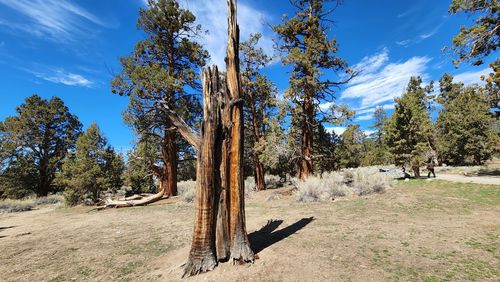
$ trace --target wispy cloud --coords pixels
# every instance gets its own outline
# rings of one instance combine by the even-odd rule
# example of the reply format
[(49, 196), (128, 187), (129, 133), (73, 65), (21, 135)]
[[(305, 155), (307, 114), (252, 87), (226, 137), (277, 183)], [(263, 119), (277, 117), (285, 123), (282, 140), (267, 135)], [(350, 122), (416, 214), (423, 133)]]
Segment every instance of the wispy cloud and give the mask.
[(54, 83), (59, 84), (70, 86), (74, 86), (85, 87), (89, 88), (93, 86), (94, 83), (83, 75), (70, 72), (60, 68), (42, 67), (43, 70), (37, 70), (35, 71), (30, 69), (24, 68), (20, 68), (23, 70), (31, 74), (40, 79)]
[(16, 18), (5, 20), (0, 20), (0, 24), (14, 31), (21, 31), (41, 38), (53, 40), (59, 42), (74, 42), (80, 36), (90, 34), (91, 29), (97, 26), (104, 27), (110, 27), (110, 25), (76, 4), (71, 3), (65, 0), (0, 0), (0, 5), (4, 5), (19, 14), (24, 15), (20, 19)]
[(373, 119), (373, 114), (368, 114), (364, 115), (361, 115), (356, 117), (355, 120), (360, 121), (365, 121)]
[(0, 47), (4, 47), (6, 44), (4, 41), (0, 41)]
[(442, 22), (431, 30), (425, 31), (416, 36), (416, 37), (399, 41), (396, 42), (396, 44), (404, 47), (408, 47), (415, 44), (419, 43), (433, 36), (438, 33), (444, 23), (445, 22)]
[(420, 7), (416, 5), (407, 10), (398, 14), (396, 17), (400, 19), (403, 18), (404, 18), (415, 13), (419, 8)]
[[(421, 76), (424, 80), (428, 78), (426, 71), (427, 65), (431, 60), (429, 57), (413, 57), (403, 62), (389, 63), (389, 50), (384, 48), (381, 52), (368, 57), (363, 58), (357, 65), (356, 63), (357, 68), (364, 67), (364, 71), (360, 75), (349, 82), (346, 89), (341, 93), (341, 99), (346, 100), (358, 100), (361, 109), (369, 108), (392, 100), (402, 94), (411, 76)], [(376, 58), (384, 58), (383, 60), (375, 59)], [(382, 64), (378, 63), (382, 60)]]
[[(185, 0), (181, 0), (180, 3), (183, 7), (189, 9), (197, 18), (197, 22), (201, 24), (204, 30), (208, 30), (209, 34), (202, 37), (201, 40), (204, 46), (209, 52), (211, 56), (211, 63), (216, 64), (221, 68), (225, 68), (224, 58), (225, 58), (227, 35), (227, 7), (225, 1), (215, 0), (195, 0), (189, 1)], [(259, 44), (269, 56), (273, 54), (273, 42), (265, 23), (268, 17), (266, 13), (251, 6), (247, 3), (239, 1), (237, 9), (241, 41), (247, 40), (251, 33), (255, 33), (259, 32), (263, 35)], [(142, 0), (144, 4), (147, 4), (148, 0)]]
[(481, 76), (486, 76), (493, 71), (489, 68), (485, 68), (478, 71), (472, 71), (460, 73), (455, 75), (454, 77), (454, 81), (457, 82), (461, 82), (465, 84), (465, 85), (476, 84), (474, 83), (480, 84), (485, 83), (481, 80)]

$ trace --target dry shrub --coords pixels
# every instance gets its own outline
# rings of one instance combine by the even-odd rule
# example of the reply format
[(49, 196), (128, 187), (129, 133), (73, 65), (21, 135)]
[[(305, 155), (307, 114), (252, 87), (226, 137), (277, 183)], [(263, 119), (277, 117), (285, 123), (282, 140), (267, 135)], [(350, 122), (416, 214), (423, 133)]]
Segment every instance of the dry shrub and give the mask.
[(277, 188), (281, 186), (282, 186), (281, 178), (280, 176), (270, 175), (265, 175), (265, 183), (268, 189), (269, 188)]
[(186, 180), (188, 181), (181, 181), (177, 183), (178, 191), (178, 192), (180, 196), (184, 202), (190, 203), (194, 202), (194, 201), (196, 194), (196, 181), (190, 180)]
[(256, 192), (256, 189), (255, 180), (253, 176), (250, 176), (246, 178), (244, 182), (245, 193), (245, 197), (250, 197), (253, 192)]
[(383, 174), (378, 172), (378, 170), (373, 168), (359, 168), (353, 171), (353, 187), (355, 188), (355, 192), (360, 196), (364, 195), (368, 195), (374, 193), (383, 193), (387, 187), (389, 187), (391, 182), (390, 178)]
[(32, 200), (26, 201), (28, 200), (2, 200), (0, 203), (0, 213), (10, 213), (17, 212), (28, 211), (32, 210), (35, 206)]
[(60, 195), (48, 195), (50, 196), (35, 198), (36, 197), (31, 197), (19, 200), (12, 200), (8, 199), (0, 201), (0, 213), (7, 213), (18, 212), (29, 211), (37, 206), (48, 205), (61, 204), (65, 199)]
[(45, 197), (41, 197), (37, 198), (34, 199), (34, 203), (36, 206), (45, 205), (49, 205), (62, 204), (64, 201), (64, 197), (61, 195), (53, 194), (55, 195), (49, 195)]
[(296, 194), (298, 202), (314, 202), (331, 200), (337, 197), (343, 197), (349, 195), (366, 195), (374, 193), (383, 193), (386, 188), (390, 186), (390, 178), (380, 172), (375, 168), (359, 168), (357, 169), (352, 169), (341, 172), (331, 172), (323, 174), (321, 178), (313, 176), (304, 181), (300, 181), (293, 179), (292, 181), (297, 189)]

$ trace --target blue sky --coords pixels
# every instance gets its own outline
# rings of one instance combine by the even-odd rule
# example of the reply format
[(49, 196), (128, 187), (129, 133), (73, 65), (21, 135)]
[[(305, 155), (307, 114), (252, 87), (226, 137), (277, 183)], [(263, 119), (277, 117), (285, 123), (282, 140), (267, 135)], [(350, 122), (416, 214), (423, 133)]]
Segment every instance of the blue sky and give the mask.
[[(0, 0), (0, 120), (15, 113), (15, 107), (22, 103), (25, 98), (35, 93), (43, 97), (59, 96), (87, 127), (92, 122), (97, 122), (114, 147), (123, 152), (132, 146), (133, 134), (121, 120), (121, 114), (128, 102), (128, 98), (110, 94), (110, 80), (120, 69), (118, 57), (130, 54), (136, 41), (144, 36), (136, 27), (138, 9), (145, 6), (145, 0)], [(354, 121), (368, 131), (371, 124), (371, 115), (375, 106), (381, 105), (390, 112), (393, 108), (393, 99), (401, 94), (411, 75), (421, 75), (425, 81), (436, 80), (445, 72), (456, 75), (456, 79), (468, 84), (478, 82), (480, 75), (489, 72), (486, 65), (475, 67), (464, 64), (458, 69), (453, 67), (450, 56), (440, 51), (442, 47), (451, 44), (451, 39), (461, 25), (468, 25), (472, 19), (462, 15), (450, 16), (447, 11), (450, 0), (397, 1), (393, 0), (370, 1), (366, 0), (345, 0), (332, 16), (335, 23), (330, 35), (336, 37), (340, 45), (339, 55), (349, 62), (351, 66), (364, 72), (338, 92), (336, 103), (345, 103), (358, 112)], [(252, 33), (260, 31), (263, 35), (261, 45), (269, 54), (273, 53), (273, 33), (269, 26), (279, 23), (283, 14), (293, 14), (287, 0), (239, 0), (238, 15), (243, 41)], [(212, 55), (212, 63), (223, 64), (226, 31), (225, 0), (180, 0), (181, 5), (190, 9), (198, 16), (198, 21), (210, 33), (201, 40)], [(282, 92), (286, 89), (288, 82), (288, 69), (277, 59), (265, 71)], [(327, 125), (330, 130), (341, 132), (343, 128)], [(498, 52), (490, 57), (498, 57)]]

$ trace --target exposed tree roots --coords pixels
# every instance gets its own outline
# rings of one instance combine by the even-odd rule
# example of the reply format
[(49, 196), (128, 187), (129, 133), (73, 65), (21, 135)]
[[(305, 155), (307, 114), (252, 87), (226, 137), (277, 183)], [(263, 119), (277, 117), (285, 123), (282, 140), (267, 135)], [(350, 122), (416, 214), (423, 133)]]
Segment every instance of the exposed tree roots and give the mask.
[(210, 257), (200, 258), (190, 258), (188, 262), (187, 262), (185, 266), (183, 276), (181, 277), (188, 277), (196, 275), (213, 270), (217, 265), (217, 264), (216, 260), (214, 256), (208, 256)]

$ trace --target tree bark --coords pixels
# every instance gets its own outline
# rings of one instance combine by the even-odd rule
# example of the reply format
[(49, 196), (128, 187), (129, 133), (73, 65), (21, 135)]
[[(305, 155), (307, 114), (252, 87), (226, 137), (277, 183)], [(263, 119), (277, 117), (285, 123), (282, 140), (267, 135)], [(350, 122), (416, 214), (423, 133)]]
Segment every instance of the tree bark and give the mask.
[[(162, 180), (164, 196), (168, 197), (173, 196), (177, 196), (177, 146), (175, 142), (174, 133), (166, 131), (163, 138), (163, 146), (162, 153), (164, 165), (164, 176)], [(172, 126), (171, 122), (168, 122), (168, 127)]]
[(258, 155), (254, 153), (254, 170), (255, 182), (257, 191), (261, 191), (266, 190), (265, 178), (265, 174), (263, 164), (262, 164)]
[(314, 112), (314, 107), (311, 94), (306, 94), (303, 104), (303, 108), (304, 122), (302, 126), (302, 130), (301, 135), (302, 135), (301, 144), (301, 158), (298, 171), (298, 178), (302, 180), (306, 179), (313, 174), (313, 165), (312, 161), (313, 151), (313, 134)]
[(251, 249), (246, 230), (244, 203), (243, 146), (244, 130), (243, 123), (243, 109), (241, 101), (242, 94), (241, 84), (239, 54), (239, 28), (237, 22), (236, 0), (227, 0), (228, 7), (228, 35), (226, 65), (226, 81), (228, 93), (231, 100), (231, 117), (232, 123), (229, 148), (230, 155), (229, 164), (230, 168), (229, 181), (229, 235), (231, 240), (230, 255), (230, 259), (241, 263), (254, 261), (254, 254)]
[(192, 243), (188, 261), (185, 267), (183, 276), (190, 276), (212, 270), (217, 264), (216, 251), (215, 247), (216, 239), (215, 233), (217, 212), (216, 207), (216, 194), (217, 190), (216, 186), (220, 181), (218, 172), (221, 165), (216, 162), (221, 159), (217, 151), (218, 135), (220, 127), (219, 108), (215, 93), (217, 90), (218, 72), (215, 66), (213, 74), (209, 69), (205, 69), (203, 73), (203, 85), (204, 117), (201, 135), (201, 143), (198, 151), (197, 172), (195, 222)]
[(220, 185), (218, 191), (218, 209), (216, 233), (216, 243), (217, 257), (219, 261), (225, 261), (229, 259), (230, 255), (230, 250), (229, 223), (229, 180), (230, 169), (229, 164), (229, 151), (230, 139), (231, 117), (230, 99), (226, 90), (226, 84), (223, 76), (220, 76), (221, 80), (220, 87), (221, 95), (219, 95), (219, 101), (221, 113), (221, 123), (220, 132), (221, 138), (219, 143), (221, 152), (220, 157)]

